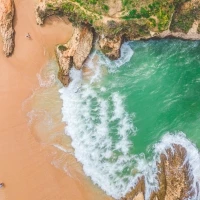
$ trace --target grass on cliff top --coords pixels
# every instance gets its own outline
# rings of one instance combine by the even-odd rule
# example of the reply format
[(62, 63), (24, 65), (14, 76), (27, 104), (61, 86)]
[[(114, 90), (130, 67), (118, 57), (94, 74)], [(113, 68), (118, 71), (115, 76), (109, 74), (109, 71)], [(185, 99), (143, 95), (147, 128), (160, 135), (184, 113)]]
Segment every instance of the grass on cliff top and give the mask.
[(197, 31), (199, 35), (200, 33), (200, 25), (199, 23)]
[(109, 10), (109, 6), (106, 4), (106, 0), (72, 0), (75, 2), (79, 3), (80, 5), (81, 6), (88, 10), (92, 12), (94, 12), (100, 15), (102, 14), (106, 14)]
[(174, 13), (172, 21), (170, 28), (170, 30), (177, 32), (179, 31), (182, 32), (187, 33), (192, 26), (194, 22), (194, 20), (200, 20), (200, 2), (199, 5), (190, 7), (189, 8), (180, 10), (180, 9)]
[[(140, 5), (140, 9), (138, 11), (138, 7), (132, 5), (133, 6), (132, 8), (127, 15), (123, 16), (122, 18), (126, 20), (140, 19), (143, 18), (148, 19), (149, 23), (151, 27), (157, 27), (159, 31), (162, 31), (168, 28), (169, 23), (171, 18), (171, 16), (174, 10), (175, 6), (167, 0), (161, 0), (163, 1), (157, 0), (149, 4), (144, 4), (144, 3)], [(156, 21), (155, 18), (158, 19), (156, 23)], [(130, 0), (125, 0), (128, 1)], [(124, 6), (126, 5), (125, 3)]]
[[(191, 27), (194, 21), (197, 17), (195, 17), (199, 15), (198, 10), (200, 13), (200, 7), (197, 7), (195, 11), (192, 7), (186, 12), (182, 12), (182, 5), (187, 2), (192, 1), (190, 0), (149, 0), (145, 1), (141, 0), (142, 1), (136, 0), (122, 0), (124, 12), (125, 14), (122, 18), (126, 20), (131, 20), (144, 18), (148, 20), (150, 27), (156, 27), (160, 31), (166, 30), (168, 27), (172, 16), (174, 12), (174, 15), (172, 21), (171, 29), (175, 31), (180, 31), (187, 32)], [(157, 21), (155, 19), (156, 17)]]
[(200, 7), (197, 7), (196, 10), (191, 10), (182, 12), (181, 10), (185, 2), (192, 1), (190, 0), (122, 0), (122, 21), (118, 22), (113, 19), (110, 20), (105, 24), (102, 19), (108, 14), (109, 10), (108, 3), (110, 2), (107, 0), (62, 0), (59, 5), (53, 0), (49, 0), (47, 4), (47, 9), (53, 10), (57, 10), (57, 14), (69, 16), (68, 18), (75, 26), (79, 26), (83, 23), (92, 25), (98, 33), (104, 33), (105, 35), (114, 36), (118, 34), (132, 35), (131, 38), (134, 38), (147, 35), (149, 34), (149, 30), (156, 31), (163, 31), (169, 28), (169, 25), (171, 21), (170, 29), (174, 31), (180, 31), (187, 32), (192, 25), (194, 21), (200, 13)]
[[(95, 20), (100, 19), (102, 15), (106, 14), (109, 10), (109, 6), (106, 4), (106, 0), (63, 0), (59, 5), (54, 1), (52, 0), (47, 3), (47, 9), (52, 10), (56, 10), (56, 9), (60, 11), (59, 14), (62, 15), (66, 15), (68, 16), (70, 21), (76, 25), (80, 24), (80, 22), (88, 23), (93, 24)], [(60, 10), (60, 6), (61, 4), (61, 8)]]

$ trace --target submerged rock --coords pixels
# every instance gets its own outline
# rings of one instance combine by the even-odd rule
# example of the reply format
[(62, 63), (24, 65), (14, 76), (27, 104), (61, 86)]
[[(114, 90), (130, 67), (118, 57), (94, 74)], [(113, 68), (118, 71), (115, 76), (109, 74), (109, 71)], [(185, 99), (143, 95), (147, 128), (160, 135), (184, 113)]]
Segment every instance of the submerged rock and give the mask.
[[(194, 195), (194, 191), (192, 187), (193, 181), (193, 177), (191, 177), (190, 172), (190, 166), (188, 160), (186, 159), (187, 153), (186, 149), (180, 145), (173, 144), (173, 149), (167, 149), (165, 155), (164, 153), (160, 155), (160, 160), (157, 164), (158, 170), (157, 179), (159, 184), (159, 188), (158, 191), (153, 191), (150, 197), (150, 200), (184, 200), (188, 199)], [(145, 188), (145, 184), (144, 177), (142, 177), (138, 182), (136, 186), (127, 194), (125, 198), (122, 198), (122, 200), (134, 200), (139, 199), (144, 200)]]
[(11, 55), (14, 49), (14, 31), (13, 27), (14, 9), (14, 4), (13, 0), (0, 0), (0, 30), (3, 41), (3, 50), (6, 56), (7, 56)]
[(91, 28), (86, 26), (83, 26), (79, 28), (75, 28), (74, 31), (72, 38), (66, 44), (57, 46), (56, 51), (60, 69), (58, 75), (58, 77), (65, 87), (66, 85), (67, 87), (70, 81), (69, 72), (73, 64), (75, 68), (79, 70), (82, 68), (84, 62), (88, 56), (92, 48), (93, 36), (93, 32)]

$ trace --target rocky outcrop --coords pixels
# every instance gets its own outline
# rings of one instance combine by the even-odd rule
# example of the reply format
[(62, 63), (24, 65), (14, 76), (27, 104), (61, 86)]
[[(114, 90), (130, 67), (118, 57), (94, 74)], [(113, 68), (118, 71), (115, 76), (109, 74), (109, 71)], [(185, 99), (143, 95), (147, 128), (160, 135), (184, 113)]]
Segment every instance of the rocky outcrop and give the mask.
[[(187, 153), (185, 148), (179, 145), (174, 144), (173, 146), (173, 150), (171, 149), (167, 149), (165, 154), (161, 154), (160, 156), (160, 160), (157, 164), (158, 169), (157, 180), (158, 178), (159, 187), (158, 191), (153, 191), (150, 197), (150, 200), (176, 200), (178, 199), (183, 200), (190, 199), (194, 194), (193, 195), (192, 185), (193, 181), (192, 177), (189, 177), (190, 173), (190, 166), (188, 162), (185, 158), (186, 158)], [(138, 184), (127, 194), (125, 198), (121, 199), (124, 200), (130, 200), (137, 199), (139, 194), (141, 199), (142, 194), (144, 198), (145, 188), (144, 178), (141, 178), (138, 182)]]
[(3, 50), (6, 56), (7, 56), (11, 55), (14, 49), (14, 31), (13, 27), (14, 9), (14, 4), (13, 0), (0, 0), (0, 30), (3, 42)]
[(173, 147), (176, 153), (173, 152), (172, 149), (168, 149), (165, 154), (161, 154), (160, 158), (160, 162), (158, 164), (158, 169), (159, 191), (158, 191), (153, 194), (151, 199), (157, 198), (160, 199), (172, 200), (175, 199), (188, 199), (193, 195), (193, 191), (191, 190), (192, 182), (192, 178), (191, 180), (189, 176), (190, 174), (190, 167), (188, 162), (185, 162), (185, 158), (187, 154), (186, 149), (181, 146), (177, 145), (174, 144)]
[(123, 39), (123, 37), (119, 36), (117, 36), (113, 38), (109, 37), (105, 37), (104, 35), (101, 35), (99, 41), (98, 40), (99, 46), (100, 48), (105, 55), (111, 59), (114, 60), (120, 57), (120, 50)]
[(200, 40), (200, 1), (196, 0), (183, 0), (179, 1), (175, 0), (167, 0), (145, 1), (141, 3), (137, 1), (133, 3), (131, 0), (124, 1), (118, 0), (109, 0), (103, 3), (100, 1), (94, 1), (90, 5), (87, 0), (82, 0), (81, 2), (77, 0), (72, 1), (68, 0), (40, 0), (40, 2), (37, 6), (36, 11), (36, 19), (38, 24), (43, 24), (46, 17), (53, 15), (60, 15), (58, 16), (66, 15), (73, 24), (74, 26), (78, 27), (83, 24), (87, 26), (90, 25), (99, 36), (99, 46), (103, 53), (111, 59), (117, 59), (120, 55), (120, 48), (123, 40), (135, 40), (157, 38), (175, 37), (176, 38), (196, 40)]
[(144, 200), (145, 192), (145, 181), (144, 176), (140, 178), (139, 179), (137, 183), (133, 189), (125, 196), (127, 197), (120, 199), (123, 200), (138, 200), (136, 199), (141, 200), (139, 199)]
[(70, 81), (69, 72), (73, 64), (75, 68), (79, 70), (81, 69), (84, 62), (88, 56), (92, 48), (93, 36), (93, 32), (91, 28), (86, 26), (82, 26), (82, 27), (74, 29), (74, 32), (72, 37), (68, 43), (63, 45), (58, 45), (56, 49), (57, 56), (59, 64), (60, 69), (58, 75), (59, 78), (65, 87), (66, 86), (68, 85)]

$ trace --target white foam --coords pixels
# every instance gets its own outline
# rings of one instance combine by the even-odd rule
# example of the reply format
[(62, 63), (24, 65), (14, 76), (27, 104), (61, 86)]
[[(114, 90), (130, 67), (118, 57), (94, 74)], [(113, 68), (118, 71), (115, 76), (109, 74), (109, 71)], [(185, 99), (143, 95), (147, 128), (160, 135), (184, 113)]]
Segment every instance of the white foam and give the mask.
[(193, 197), (190, 198), (194, 200), (200, 199), (199, 193), (200, 189), (199, 187), (200, 185), (200, 155), (198, 149), (195, 145), (195, 144), (190, 141), (190, 140), (186, 138), (186, 136), (183, 132), (179, 132), (174, 134), (168, 133), (165, 134), (162, 139), (161, 142), (154, 145), (155, 153), (155, 158), (158, 159), (159, 155), (162, 153), (166, 153), (166, 149), (170, 149), (173, 151), (172, 152), (176, 153), (172, 144), (175, 144), (183, 146), (186, 150), (187, 152), (185, 160), (185, 164), (186, 163), (188, 162), (190, 167), (190, 176), (192, 180), (193, 178), (193, 184), (191, 189), (192, 189), (194, 193)]
[[(121, 179), (118, 175), (119, 173), (127, 168), (132, 170), (132, 164), (131, 160), (134, 158), (128, 154), (131, 143), (128, 140), (128, 134), (136, 134), (129, 115), (125, 110), (121, 97), (118, 93), (111, 94), (110, 97), (111, 101), (98, 95), (100, 94), (88, 83), (81, 83), (81, 76), (79, 71), (72, 69), (71, 73), (72, 81), (68, 88), (62, 88), (60, 91), (63, 102), (63, 106), (62, 110), (63, 114), (63, 120), (67, 123), (66, 132), (72, 139), (72, 145), (75, 150), (75, 156), (83, 165), (84, 172), (89, 176), (90, 176), (94, 183), (98, 184), (102, 189), (115, 198), (119, 198), (124, 195), (128, 184), (130, 183), (129, 176), (125, 176)], [(109, 124), (113, 122), (113, 120), (116, 120), (116, 134), (122, 139), (117, 142), (110, 136), (111, 131)], [(113, 111), (112, 109), (112, 104), (116, 105)], [(122, 108), (119, 113), (116, 111)], [(102, 93), (105, 91), (99, 89)], [(77, 88), (80, 88), (77, 93)], [(121, 103), (117, 103), (118, 100)]]
[(129, 45), (128, 41), (127, 43), (126, 41), (125, 43), (123, 43), (120, 51), (121, 55), (122, 56), (118, 59), (113, 61), (108, 58), (105, 56), (103, 55), (105, 54), (100, 53), (101, 58), (100, 60), (100, 64), (105, 65), (108, 67), (109, 71), (110, 72), (114, 72), (120, 67), (126, 63), (130, 61), (131, 57), (132, 57), (134, 52), (133, 51)]
[(126, 63), (129, 62), (134, 53), (130, 46), (129, 46), (128, 42), (124, 42), (126, 43), (123, 43), (120, 50), (121, 54), (121, 57), (118, 59), (113, 61), (111, 60), (102, 53), (102, 52), (95, 49), (90, 55), (86, 61), (84, 65), (91, 71), (93, 75), (90, 78), (90, 82), (92, 85), (92, 83), (100, 81), (103, 75), (104, 71), (103, 72), (103, 67), (105, 67), (107, 68), (109, 72), (116, 72), (118, 68), (122, 66)]
[(69, 150), (58, 144), (53, 144), (54, 148), (55, 147), (61, 151), (62, 151), (69, 154), (73, 155), (73, 152), (70, 150)]
[(42, 68), (41, 72), (36, 74), (39, 84), (40, 88), (41, 87), (47, 88), (53, 86), (56, 82), (57, 81), (56, 76), (58, 70), (57, 63), (53, 60), (49, 61), (46, 65), (47, 65), (43, 70)]
[(35, 75), (37, 76), (39, 83), (40, 87), (48, 87), (52, 86), (55, 82), (56, 79), (54, 74), (50, 74), (48, 77), (44, 78), (41, 78), (43, 77), (39, 74)]
[(40, 120), (41, 117), (43, 117), (43, 118), (42, 122), (48, 125), (49, 127), (49, 129), (52, 125), (52, 118), (46, 110), (31, 110), (31, 111), (27, 113), (27, 116), (29, 120), (28, 123), (29, 126), (33, 124), (34, 121), (39, 120)]
[[(196, 188), (195, 184), (199, 182), (200, 161), (198, 149), (187, 139), (183, 133), (171, 134), (167, 133), (160, 142), (155, 145), (153, 150), (155, 155), (151, 162), (146, 161), (144, 154), (136, 155), (131, 155), (129, 151), (132, 144), (129, 139), (129, 135), (136, 135), (136, 128), (134, 127), (133, 120), (127, 111), (123, 103), (124, 97), (118, 92), (111, 93), (109, 97), (103, 94), (108, 92), (107, 88), (101, 87), (98, 83), (102, 76), (101, 67), (106, 66), (109, 72), (113, 72), (117, 71), (119, 67), (130, 60), (133, 52), (126, 42), (122, 48), (122, 58), (116, 61), (111, 61), (99, 52), (95, 50), (86, 63), (88, 68), (95, 70), (89, 82), (82, 82), (82, 72), (73, 68), (70, 73), (72, 81), (68, 87), (60, 89), (60, 96), (63, 101), (63, 109), (62, 107), (63, 119), (67, 125), (65, 129), (67, 134), (72, 138), (72, 145), (75, 151), (75, 156), (79, 162), (83, 163), (83, 169), (86, 175), (90, 176), (93, 182), (103, 189), (109, 195), (118, 200), (127, 193), (137, 182), (139, 177), (145, 176), (146, 191), (145, 198), (148, 199), (152, 191), (158, 189), (158, 184), (156, 178), (157, 170), (156, 161), (158, 161), (160, 154), (165, 152), (166, 148), (173, 148), (172, 143), (180, 144), (187, 149), (187, 156), (186, 158), (191, 166), (191, 176), (195, 176), (193, 188)], [(99, 56), (98, 62), (94, 64), (93, 59), (95, 55)], [(132, 169), (136, 169), (138, 173), (133, 176)], [(195, 200), (199, 199), (197, 192), (195, 192)], [(111, 123), (115, 125), (110, 126)]]

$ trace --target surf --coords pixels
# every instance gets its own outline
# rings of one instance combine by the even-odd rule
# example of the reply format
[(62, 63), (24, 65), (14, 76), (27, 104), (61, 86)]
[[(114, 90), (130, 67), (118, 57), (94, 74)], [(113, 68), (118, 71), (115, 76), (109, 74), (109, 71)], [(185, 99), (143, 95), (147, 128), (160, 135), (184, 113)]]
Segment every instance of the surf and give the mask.
[[(197, 54), (199, 46), (197, 42), (191, 42), (188, 46), (187, 42), (177, 41), (177, 45), (180, 51), (175, 51), (174, 45), (176, 41), (163, 40), (162, 44), (157, 41), (125, 43), (122, 47), (121, 52), (121, 57), (115, 61), (111, 61), (107, 58), (99, 51), (95, 49), (91, 54), (85, 64), (87, 70), (79, 71), (74, 68), (70, 71), (71, 82), (67, 88), (63, 88), (59, 90), (63, 105), (62, 110), (63, 120), (66, 124), (65, 133), (71, 137), (75, 156), (80, 163), (82, 163), (85, 174), (91, 178), (93, 182), (101, 188), (109, 195), (117, 199), (121, 198), (135, 185), (141, 176), (145, 177), (146, 188), (145, 195), (147, 200), (150, 196), (151, 192), (158, 189), (158, 183), (156, 179), (157, 169), (156, 161), (159, 161), (159, 156), (169, 148), (173, 150), (172, 144), (178, 144), (184, 147), (187, 151), (186, 159), (190, 165), (190, 175), (193, 179), (194, 199), (199, 199), (198, 189), (195, 187), (199, 182), (199, 176), (197, 172), (200, 170), (200, 164), (198, 148), (191, 140), (194, 136), (196, 124), (186, 126), (184, 122), (186, 115), (188, 120), (198, 120), (195, 115), (186, 110), (184, 115), (179, 115), (173, 112), (180, 110), (176, 103), (179, 102), (184, 105), (183, 99), (191, 95), (188, 91), (188, 84), (191, 91), (194, 87), (194, 81), (196, 78), (198, 84), (198, 77), (199, 55)], [(191, 74), (191, 70), (185, 67), (192, 65), (197, 73), (193, 75), (194, 80), (185, 78), (187, 74), (181, 68), (183, 65)], [(198, 102), (191, 97), (187, 109), (194, 105), (199, 106)], [(189, 52), (190, 58), (182, 57)], [(170, 109), (173, 118), (168, 118)], [(185, 132), (194, 132), (188, 135), (182, 132), (181, 129)], [(183, 88), (185, 97), (180, 92)], [(177, 81), (181, 84), (173, 85)], [(172, 83), (169, 83), (170, 77)], [(174, 60), (178, 60), (177, 64)], [(170, 75), (174, 71), (174, 75)], [(175, 92), (170, 94), (171, 91)]]

